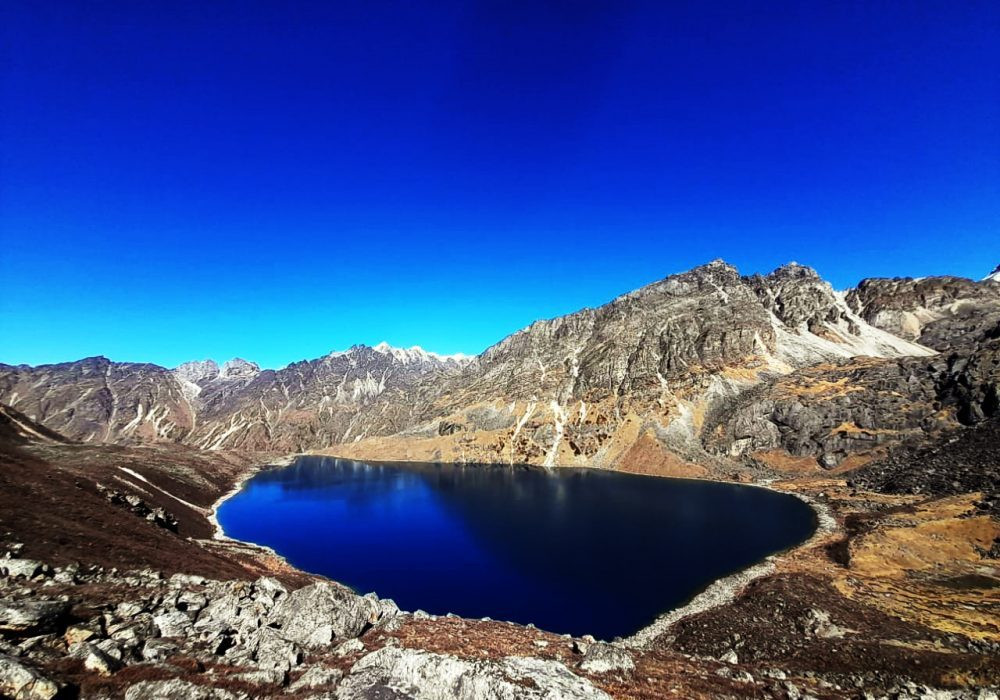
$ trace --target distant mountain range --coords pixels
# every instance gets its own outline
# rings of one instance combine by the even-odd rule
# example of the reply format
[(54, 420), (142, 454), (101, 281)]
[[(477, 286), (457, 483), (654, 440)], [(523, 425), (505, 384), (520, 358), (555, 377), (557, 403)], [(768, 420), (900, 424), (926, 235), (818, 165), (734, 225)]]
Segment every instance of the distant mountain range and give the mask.
[(976, 422), (1000, 409), (1000, 269), (980, 282), (954, 277), (867, 279), (846, 293), (836, 292), (811, 269), (792, 262), (767, 275), (741, 276), (733, 266), (718, 260), (616, 298), (604, 306), (534, 323), (474, 357), (437, 355), (423, 350), (361, 345), (274, 371), (243, 360), (190, 362), (170, 370), (153, 364), (119, 363), (100, 357), (38, 367), (0, 365), (0, 402), (69, 439), (95, 443), (183, 443), (208, 450), (317, 451), (361, 458), (599, 466), (687, 476), (767, 474), (801, 470), (845, 470), (883, 456), (890, 450)]

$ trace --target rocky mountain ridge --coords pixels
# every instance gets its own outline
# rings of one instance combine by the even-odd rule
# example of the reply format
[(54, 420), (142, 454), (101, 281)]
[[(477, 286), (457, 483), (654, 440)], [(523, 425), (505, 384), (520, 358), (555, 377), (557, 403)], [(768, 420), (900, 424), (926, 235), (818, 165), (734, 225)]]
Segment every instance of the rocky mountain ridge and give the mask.
[[(743, 427), (763, 430), (751, 439), (733, 438), (705, 435), (706, 419), (750, 391), (809, 378), (863, 357), (884, 369), (870, 371), (881, 383), (903, 382), (894, 391), (934, 405), (937, 393), (917, 388), (921, 381), (887, 368), (902, 357), (913, 366), (941, 351), (979, 345), (1000, 333), (1000, 284), (948, 277), (865, 281), (845, 294), (836, 292), (812, 269), (792, 262), (767, 275), (741, 276), (735, 268), (718, 260), (620, 296), (603, 306), (533, 323), (472, 358), (436, 355), (423, 350), (360, 346), (268, 371), (244, 360), (191, 362), (172, 370), (153, 365), (113, 363), (103, 358), (36, 367), (0, 365), (0, 400), (70, 438), (86, 442), (178, 442), (209, 450), (230, 449), (283, 452), (326, 450), (347, 457), (628, 467), (633, 464), (679, 475), (703, 475), (730, 457), (779, 448), (786, 457), (808, 457), (834, 467), (867, 442), (845, 438), (800, 440), (794, 444), (773, 438), (771, 426), (741, 419)], [(852, 386), (850, 400), (860, 414), (879, 414), (877, 397), (863, 383)], [(736, 428), (712, 421), (712, 430)], [(753, 443), (750, 453), (734, 446)]]

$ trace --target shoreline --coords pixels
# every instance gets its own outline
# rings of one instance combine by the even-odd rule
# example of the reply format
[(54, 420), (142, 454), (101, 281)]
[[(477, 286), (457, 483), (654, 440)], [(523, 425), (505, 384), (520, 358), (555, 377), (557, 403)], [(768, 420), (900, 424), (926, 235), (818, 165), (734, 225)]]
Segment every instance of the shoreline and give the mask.
[(268, 548), (257, 544), (236, 539), (226, 535), (218, 520), (218, 511), (223, 504), (242, 490), (245, 484), (257, 474), (265, 469), (289, 466), (302, 454), (290, 454), (267, 462), (263, 464), (255, 464), (248, 467), (235, 482), (231, 489), (218, 498), (212, 505), (206, 517), (213, 528), (213, 534), (209, 541), (234, 542), (262, 549), (272, 554), (277, 554)]
[(661, 636), (673, 625), (681, 620), (696, 614), (702, 613), (732, 602), (750, 584), (775, 572), (778, 560), (788, 555), (816, 544), (819, 539), (835, 533), (838, 529), (838, 525), (828, 506), (800, 493), (792, 493), (758, 485), (762, 488), (797, 497), (812, 507), (817, 516), (817, 527), (809, 538), (797, 545), (767, 556), (761, 561), (713, 581), (682, 605), (660, 615), (652, 622), (620, 642), (622, 646), (637, 650), (646, 649), (650, 643)]
[[(680, 606), (663, 612), (648, 624), (615, 644), (632, 649), (642, 650), (677, 622), (692, 615), (708, 611), (731, 602), (751, 583), (775, 572), (777, 561), (790, 554), (814, 545), (818, 539), (832, 534), (840, 528), (828, 505), (802, 493), (777, 489), (770, 483), (747, 483), (700, 477), (676, 477), (664, 475), (626, 472), (633, 475), (687, 481), (698, 481), (729, 485), (754, 487), (797, 498), (811, 507), (816, 517), (816, 528), (809, 538), (798, 544), (767, 556), (760, 561), (712, 581)], [(215, 539), (236, 542), (265, 550), (285, 561), (281, 555), (266, 547), (230, 538), (224, 534), (216, 519), (217, 509), (229, 498), (236, 494), (251, 477), (266, 468), (288, 466), (300, 457), (322, 457), (366, 463), (370, 462), (403, 465), (414, 462), (399, 460), (362, 460), (325, 454), (297, 453), (283, 457), (271, 463), (254, 468), (238, 482), (232, 491), (221, 498), (214, 505), (210, 519), (216, 527)], [(617, 470), (593, 466), (549, 467), (527, 464), (520, 465), (475, 463), (437, 462), (454, 466), (516, 467), (553, 471), (564, 469), (584, 469), (617, 472)]]

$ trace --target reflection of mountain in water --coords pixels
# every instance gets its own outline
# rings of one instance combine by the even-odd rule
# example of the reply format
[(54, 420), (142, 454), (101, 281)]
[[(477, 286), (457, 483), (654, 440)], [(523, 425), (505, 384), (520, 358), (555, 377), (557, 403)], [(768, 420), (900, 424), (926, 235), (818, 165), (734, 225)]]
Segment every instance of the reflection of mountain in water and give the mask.
[(805, 539), (813, 529), (812, 509), (795, 498), (760, 489), (706, 482), (662, 479), (595, 470), (563, 469), (551, 473), (535, 468), (422, 464), (364, 464), (347, 460), (308, 457), (286, 468), (263, 472), (225, 506), (224, 524), (229, 534), (270, 545), (298, 564), (397, 599), (403, 607), (531, 622), (556, 630), (610, 636), (628, 634), (685, 599), (710, 581)]

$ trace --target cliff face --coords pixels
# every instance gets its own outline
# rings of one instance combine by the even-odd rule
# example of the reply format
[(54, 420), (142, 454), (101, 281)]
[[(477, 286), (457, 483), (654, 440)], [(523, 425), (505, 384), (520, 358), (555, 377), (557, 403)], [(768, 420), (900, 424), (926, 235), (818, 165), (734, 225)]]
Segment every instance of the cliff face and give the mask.
[(1000, 341), (989, 341), (968, 353), (881, 360), (862, 358), (808, 367), (760, 386), (718, 410), (704, 433), (707, 448), (733, 456), (749, 456), (782, 471), (807, 469), (817, 462), (826, 469), (851, 468), (886, 455), (890, 446), (929, 440), (965, 425), (972, 425), (997, 414), (1000, 403)]
[(961, 278), (949, 277), (878, 279), (866, 279), (847, 295), (848, 304), (861, 316), (873, 325), (894, 334), (942, 351), (964, 342), (977, 342), (992, 333), (995, 337), (1000, 326), (1000, 283), (993, 275), (979, 282)]
[(604, 466), (682, 475), (702, 475), (748, 457), (769, 468), (833, 468), (878, 456), (884, 447), (918, 438), (921, 430), (943, 431), (990, 415), (996, 383), (990, 341), (1000, 334), (1000, 283), (947, 277), (918, 280), (867, 280), (846, 295), (836, 292), (811, 269), (792, 263), (766, 275), (743, 276), (724, 262), (716, 261), (624, 295), (603, 306), (532, 324), (472, 358), (438, 356), (419, 349), (359, 346), (273, 371), (236, 359), (220, 367), (211, 361), (187, 363), (173, 370), (146, 364), (114, 363), (102, 358), (42, 367), (0, 366), (0, 401), (76, 441), (125, 443), (174, 442), (211, 450), (236, 449), (282, 452), (317, 450), (364, 458)]

